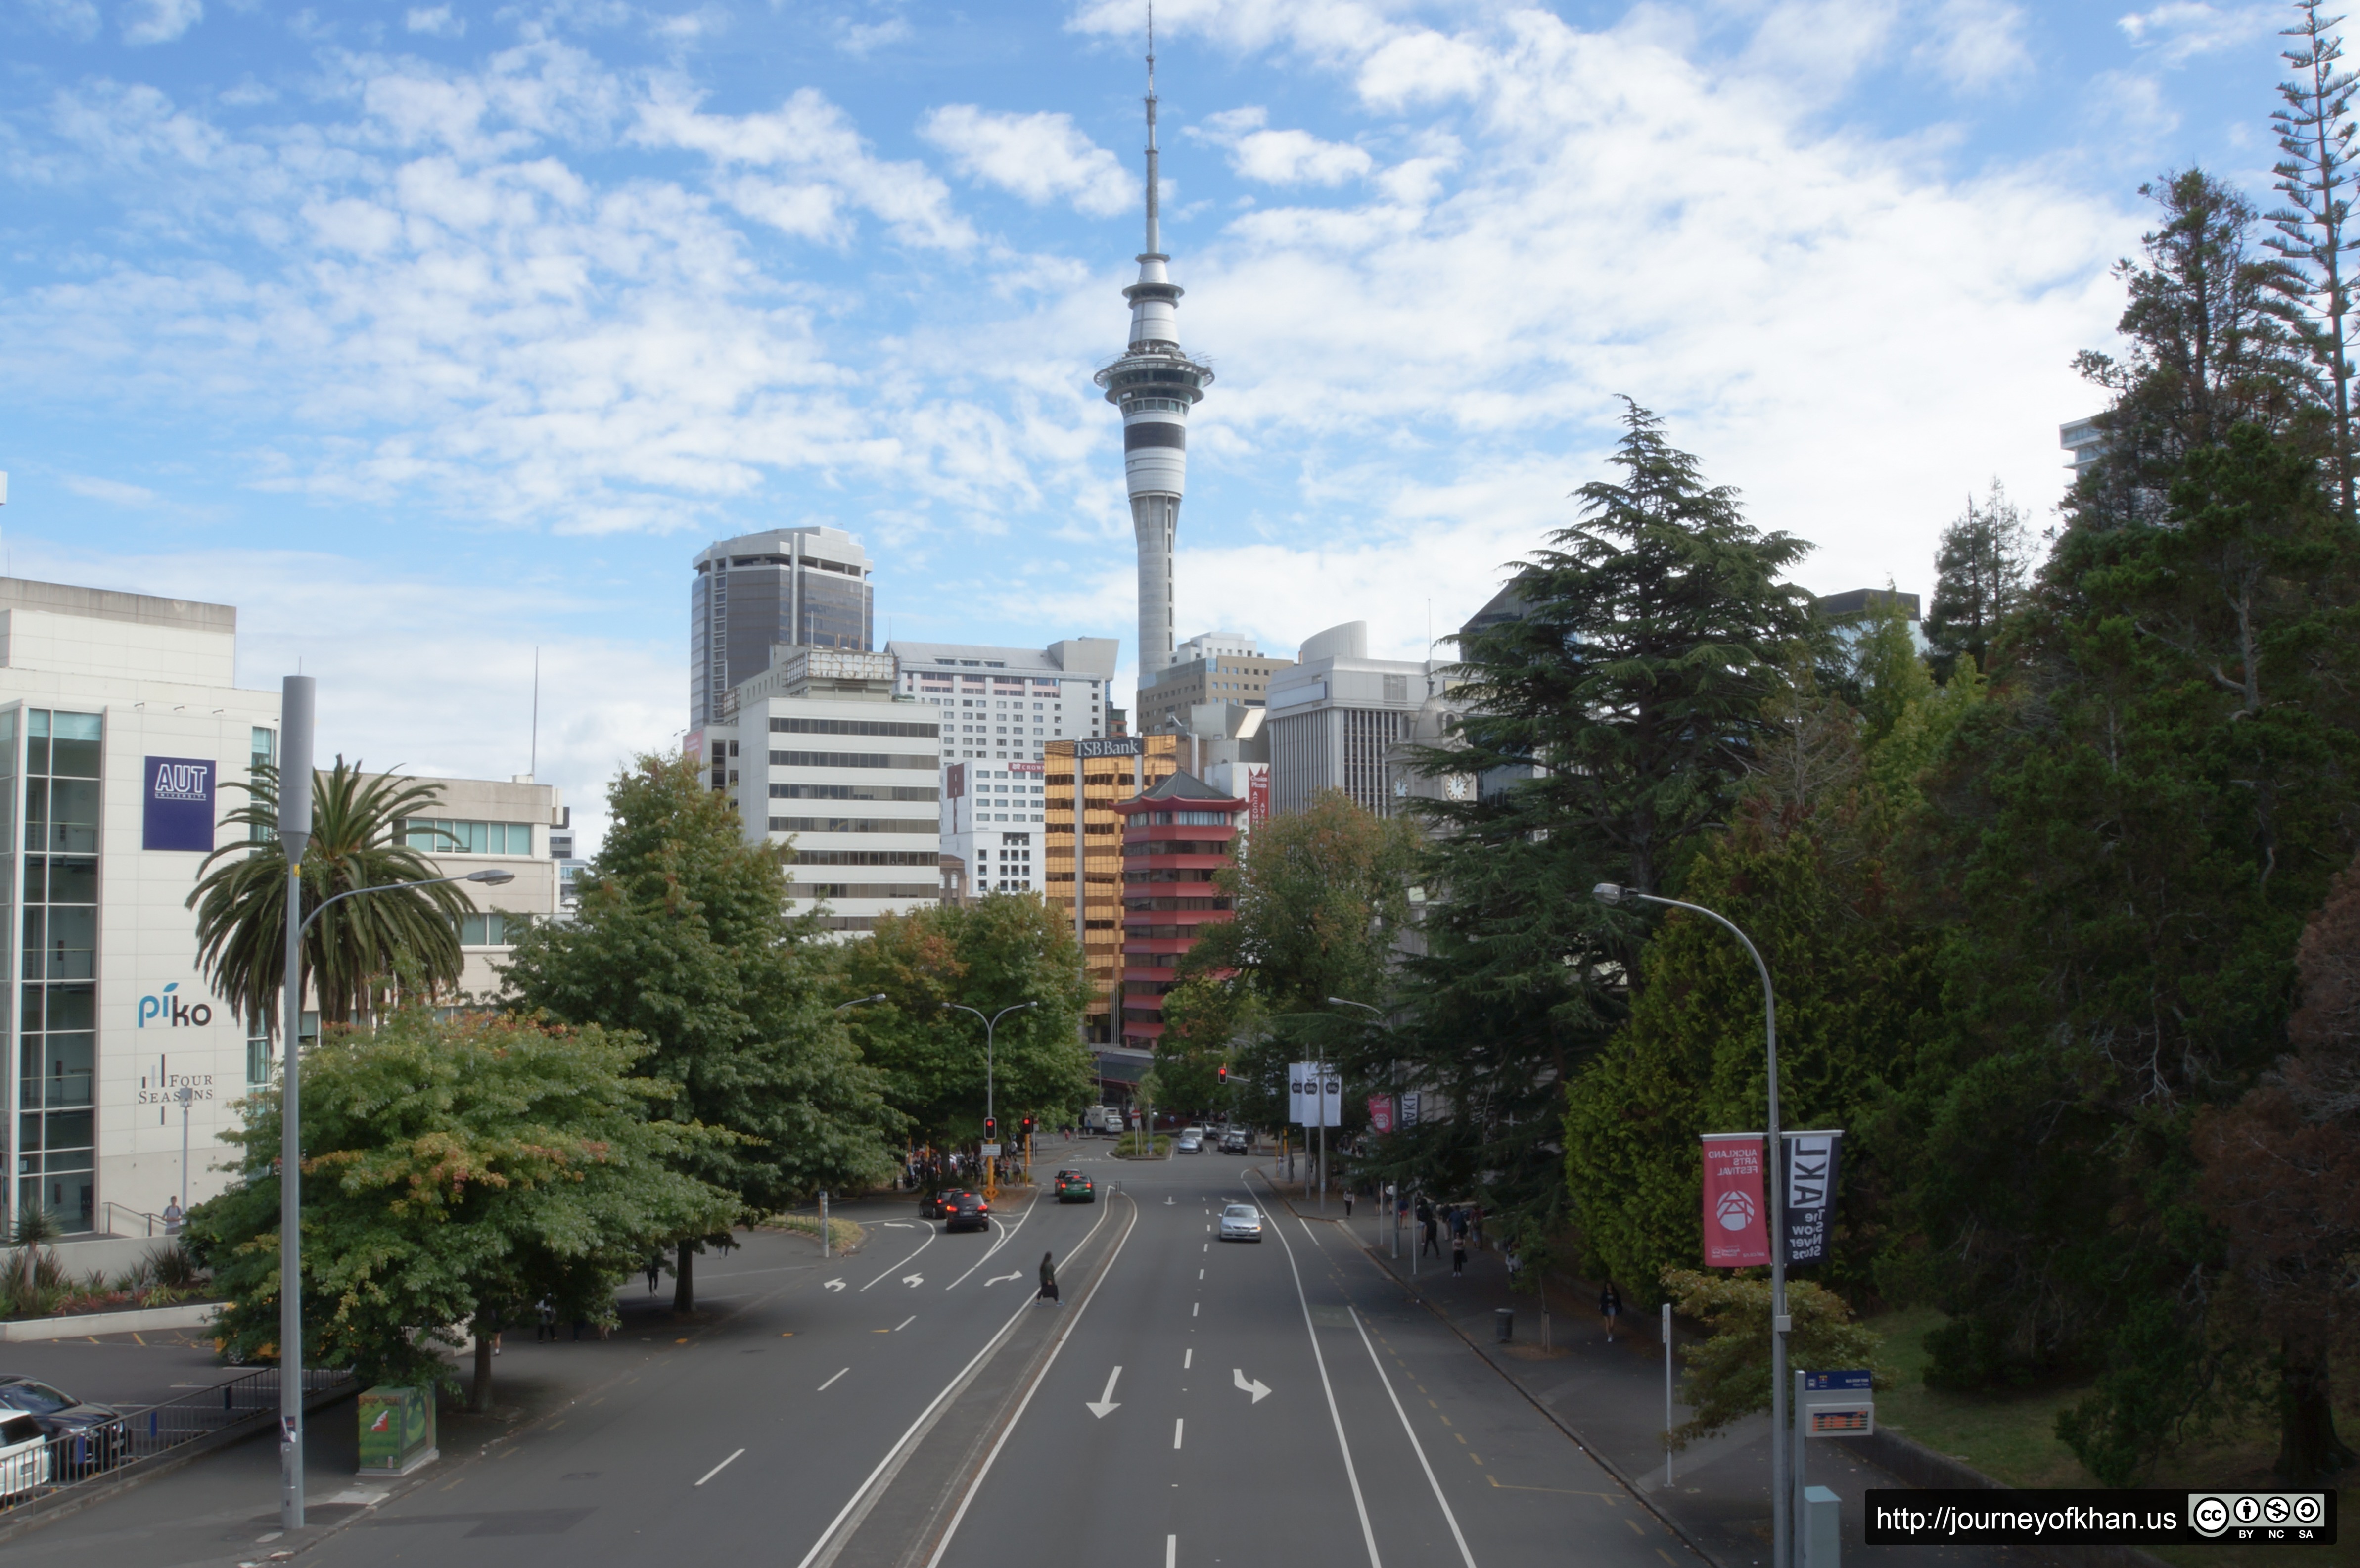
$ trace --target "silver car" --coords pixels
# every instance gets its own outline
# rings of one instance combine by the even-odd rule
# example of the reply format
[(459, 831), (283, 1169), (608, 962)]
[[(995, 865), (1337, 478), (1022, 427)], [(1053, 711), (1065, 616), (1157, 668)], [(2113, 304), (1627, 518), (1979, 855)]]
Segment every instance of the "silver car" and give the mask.
[(1195, 1129), (1188, 1129), (1180, 1135), (1175, 1146), (1177, 1153), (1195, 1154), (1202, 1152), (1203, 1142), (1202, 1134)]
[(1232, 1203), (1225, 1206), (1219, 1218), (1218, 1238), (1225, 1241), (1235, 1240), (1260, 1242), (1262, 1237), (1262, 1223), (1261, 1214), (1253, 1206), (1244, 1203)]

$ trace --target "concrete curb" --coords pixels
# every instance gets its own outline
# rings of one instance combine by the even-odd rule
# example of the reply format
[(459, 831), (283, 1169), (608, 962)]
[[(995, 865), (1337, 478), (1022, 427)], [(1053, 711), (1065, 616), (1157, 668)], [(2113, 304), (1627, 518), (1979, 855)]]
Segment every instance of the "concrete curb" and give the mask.
[(203, 1327), (222, 1310), (223, 1302), (212, 1301), (160, 1307), (42, 1318), (0, 1321), (0, 1343), (26, 1343), (141, 1331)]
[[(121, 1475), (105, 1480), (65, 1488), (21, 1506), (0, 1519), (0, 1543), (67, 1517), (173, 1472), (199, 1459), (273, 1428), (278, 1421), (277, 1410), (259, 1411), (208, 1435), (137, 1464)], [(355, 1381), (305, 1396), (305, 1414), (357, 1395), (360, 1386)]]

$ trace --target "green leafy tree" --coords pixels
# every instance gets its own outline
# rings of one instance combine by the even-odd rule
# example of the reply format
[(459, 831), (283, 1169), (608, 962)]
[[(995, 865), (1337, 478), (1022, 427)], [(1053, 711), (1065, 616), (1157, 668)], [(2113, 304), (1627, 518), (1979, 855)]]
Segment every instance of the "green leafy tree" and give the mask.
[(1936, 583), (1926, 615), (1925, 633), (1936, 654), (1937, 672), (1946, 681), (1961, 657), (1970, 659), (1980, 668), (1988, 668), (1990, 642), (2001, 623), (2023, 603), (2035, 558), (2021, 513), (1995, 478), (1986, 497), (1980, 502), (1970, 496), (1965, 512), (1943, 530), (1936, 556)]
[[(213, 987), (252, 1025), (276, 1031), (283, 987), (288, 868), (279, 833), (279, 779), (274, 768), (257, 767), (252, 783), (224, 786), (246, 790), (247, 800), (224, 817), (224, 825), (246, 829), (251, 840), (218, 848), (206, 856), (186, 906), (195, 910), (200, 968)], [(463, 970), (458, 922), (474, 906), (464, 893), (448, 884), (348, 898), (322, 913), (304, 942), (305, 974), (319, 996), (322, 1018), (348, 1024), (379, 994), (399, 981), (432, 997), (455, 985)], [(368, 775), (339, 757), (332, 771), (312, 775), (313, 829), (302, 860), (303, 912), (307, 917), (328, 898), (350, 889), (429, 880), (443, 875), (426, 854), (396, 840), (396, 822), (435, 806), (440, 789), (393, 775)]]
[(1417, 878), (1429, 895), (1419, 932), (1424, 951), (1406, 959), (1401, 1022), (1385, 1040), (1364, 1029), (1367, 1051), (1405, 1056), (1455, 1114), (1407, 1140), (1434, 1180), (1484, 1193), (1489, 1205), (1547, 1224), (1563, 1205), (1563, 1088), (1618, 1025), (1640, 970), (1646, 922), (1596, 904), (1590, 888), (1608, 880), (1654, 892), (1676, 892), (1688, 859), (1724, 824), (1774, 724), (1764, 705), (1819, 638), (1807, 593), (1779, 578), (1808, 549), (1800, 540), (1750, 526), (1732, 490), (1707, 484), (1696, 459), (1670, 445), (1658, 418), (1633, 403), (1611, 463), (1620, 474), (1579, 488), (1582, 517), (1515, 573), (1517, 614), (1463, 635), (1451, 691), (1466, 710), (1446, 742), (1417, 754), (1424, 771), (1477, 777), (1475, 799), (1415, 802), (1435, 837)]
[(1022, 1002), (1037, 1005), (1001, 1018), (993, 1036), (990, 1065), (995, 1101), (1003, 1127), (1028, 1114), (1051, 1123), (1071, 1119), (1093, 1096), (1093, 1062), (1080, 1041), (1081, 1019), (1089, 996), (1069, 926), (1038, 897), (992, 894), (963, 907), (934, 907), (880, 919), (869, 940), (846, 944), (837, 956), (834, 990), (840, 998), (881, 994), (886, 1001), (850, 1009), (844, 1016), (868, 1062), (880, 1073), (889, 1103), (930, 1143), (965, 1143), (979, 1138), (986, 1100), (986, 1039), (981, 1022), (945, 1004), (969, 1006), (989, 1017)]
[[(370, 1032), (333, 1029), (304, 1057), (302, 1204), (304, 1345), (314, 1365), (352, 1367), (364, 1383), (442, 1384), (451, 1378), (441, 1352), (467, 1326), (477, 1342), (472, 1408), (489, 1407), (492, 1334), (545, 1297), (566, 1317), (607, 1318), (615, 1288), (661, 1239), (727, 1225), (736, 1198), (678, 1171), (727, 1136), (645, 1114), (664, 1087), (627, 1074), (639, 1046), (595, 1028), (574, 1031), (507, 1018), (442, 1018), (411, 1005)], [(217, 1327), (235, 1355), (268, 1355), (279, 1338), (280, 1121), (277, 1091), (264, 1090), (246, 1102), (243, 1124), (224, 1135), (241, 1150), (232, 1186), (189, 1213), (186, 1242), (228, 1300)]]
[[(1710, 1337), (1681, 1351), (1688, 1365), (1685, 1390), (1693, 1415), (1668, 1435), (1682, 1449), (1746, 1416), (1768, 1410), (1771, 1405), (1771, 1291), (1768, 1278), (1748, 1272), (1725, 1275), (1667, 1268), (1662, 1275), (1662, 1289), (1682, 1314), (1706, 1323)], [(1850, 1306), (1841, 1297), (1810, 1280), (1789, 1280), (1786, 1303), (1793, 1324), (1788, 1339), (1789, 1364), (1797, 1368), (1874, 1368), (1873, 1388), (1893, 1388), (1893, 1374), (1875, 1365), (1882, 1343), (1879, 1334), (1852, 1321)]]
[(2333, 436), (2331, 464), (2339, 512), (2348, 523), (2355, 519), (2355, 481), (2348, 327), (2352, 286), (2347, 256), (2360, 242), (2349, 231), (2354, 163), (2352, 104), (2360, 79), (2343, 66), (2342, 40), (2331, 31), (2338, 20), (2321, 16), (2319, 0), (2294, 0), (2300, 20), (2281, 32), (2298, 40), (2283, 56), (2295, 73), (2279, 87), (2284, 105), (2272, 115), (2283, 159), (2274, 166), (2278, 190), (2289, 203), (2267, 215), (2278, 232), (2262, 242), (2285, 263), (2272, 279), (2286, 318), (2326, 384)]
[[(667, 1088), (652, 1114), (682, 1123), (727, 1129), (734, 1138), (680, 1145), (681, 1171), (734, 1194), (748, 1215), (778, 1211), (823, 1188), (860, 1190), (890, 1175), (890, 1145), (902, 1125), (884, 1101), (885, 1078), (864, 1062), (830, 1003), (831, 955), (806, 919), (789, 916), (780, 851), (747, 841), (729, 799), (704, 788), (694, 760), (641, 757), (609, 787), (610, 829), (584, 882), (574, 920), (535, 927), (517, 947), (505, 973), (506, 1000), (530, 1014), (632, 1034), (648, 1044), (636, 1071)], [(675, 1236), (676, 1311), (694, 1308), (694, 1257), (726, 1226)]]

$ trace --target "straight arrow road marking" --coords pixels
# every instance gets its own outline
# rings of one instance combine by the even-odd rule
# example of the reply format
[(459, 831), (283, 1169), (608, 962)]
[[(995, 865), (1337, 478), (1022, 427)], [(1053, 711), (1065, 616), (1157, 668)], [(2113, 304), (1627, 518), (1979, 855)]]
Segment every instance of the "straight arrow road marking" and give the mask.
[(1120, 1406), (1111, 1398), (1122, 1369), (1121, 1366), (1115, 1366), (1110, 1373), (1099, 1400), (1086, 1402), (1086, 1408), (1089, 1409), (1097, 1418), (1101, 1419)]
[(846, 1281), (840, 1278), (825, 1281), (824, 1288), (831, 1291), (840, 1291), (847, 1288)]
[(1022, 1271), (1018, 1270), (1000, 1276), (989, 1278), (984, 1282), (987, 1288), (1000, 1282), (1022, 1279)]
[(1257, 1379), (1249, 1380), (1241, 1369), (1233, 1368), (1234, 1386), (1240, 1390), (1249, 1392), (1251, 1397), (1251, 1403), (1257, 1406), (1272, 1390)]

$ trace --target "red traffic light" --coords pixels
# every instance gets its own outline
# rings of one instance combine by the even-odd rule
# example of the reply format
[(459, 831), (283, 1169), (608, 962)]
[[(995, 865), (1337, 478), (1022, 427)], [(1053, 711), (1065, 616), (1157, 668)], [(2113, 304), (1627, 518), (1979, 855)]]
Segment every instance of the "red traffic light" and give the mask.
[(988, 1116), (984, 1124), (984, 1136), (986, 1141), (991, 1141), (996, 1136), (996, 1119)]
[(1229, 1068), (1224, 1064), (1218, 1068), (1218, 1080), (1220, 1084), (1225, 1086), (1229, 1077)]

